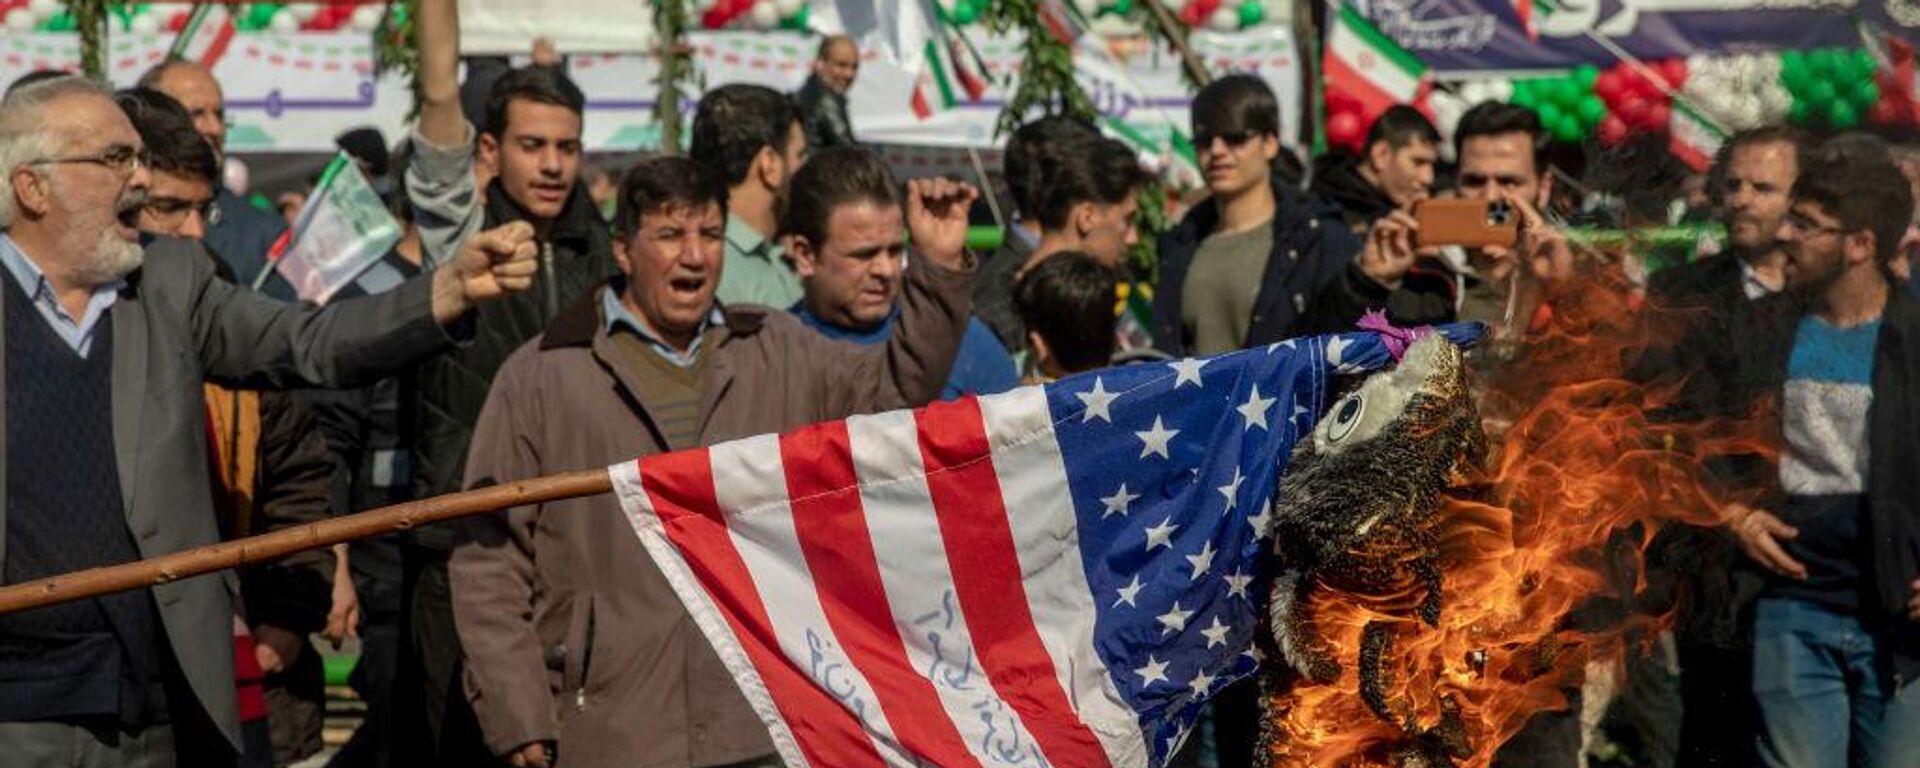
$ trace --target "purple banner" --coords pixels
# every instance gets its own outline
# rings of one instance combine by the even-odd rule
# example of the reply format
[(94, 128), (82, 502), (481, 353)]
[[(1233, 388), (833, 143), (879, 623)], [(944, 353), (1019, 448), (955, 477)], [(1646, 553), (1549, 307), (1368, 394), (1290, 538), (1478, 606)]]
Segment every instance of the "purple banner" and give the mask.
[(1911, 38), (1920, 30), (1920, 0), (1533, 0), (1530, 31), (1513, 0), (1358, 0), (1352, 4), (1387, 34), (1425, 61), (1440, 76), (1486, 71), (1562, 69), (1584, 64), (1606, 67), (1619, 61), (1616, 49), (1645, 60), (1705, 54), (1860, 45), (1859, 21)]

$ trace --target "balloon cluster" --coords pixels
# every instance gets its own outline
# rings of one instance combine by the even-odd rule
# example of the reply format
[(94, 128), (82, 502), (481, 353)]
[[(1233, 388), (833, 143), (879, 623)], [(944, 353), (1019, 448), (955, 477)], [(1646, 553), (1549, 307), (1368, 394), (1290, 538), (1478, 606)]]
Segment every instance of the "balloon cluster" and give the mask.
[(1617, 145), (1635, 131), (1666, 133), (1670, 128), (1673, 91), (1680, 89), (1689, 76), (1686, 61), (1677, 58), (1653, 62), (1624, 62), (1598, 74), (1593, 84), (1594, 93), (1603, 101), (1609, 114), (1598, 125), (1598, 136), (1605, 145)]
[(1915, 99), (1920, 89), (1916, 89), (1915, 52), (1912, 46), (1901, 41), (1888, 46), (1889, 66), (1876, 72), (1875, 77), (1881, 96), (1869, 112), (1869, 119), (1875, 124), (1885, 126), (1920, 125), (1920, 99)]
[(762, 30), (781, 29), (806, 29), (810, 5), (804, 0), (696, 0), (694, 8), (699, 14), (701, 28), (720, 29), (731, 26)]
[(1793, 98), (1788, 114), (1789, 121), (1804, 125), (1821, 125), (1838, 130), (1847, 130), (1858, 125), (1862, 117), (1880, 100), (1881, 92), (1875, 77), (1877, 63), (1867, 51), (1833, 48), (1808, 51), (1785, 51), (1780, 56), (1780, 79)]
[(945, 23), (952, 25), (966, 25), (974, 23), (980, 19), (989, 8), (989, 0), (936, 0), (936, 8)]
[(1793, 98), (1780, 81), (1780, 58), (1774, 55), (1744, 54), (1728, 56), (1695, 55), (1687, 59), (1687, 78), (1680, 88), (1680, 94), (1705, 117), (1725, 130), (1740, 131), (1785, 121)]
[(1601, 75), (1598, 68), (1583, 64), (1567, 76), (1521, 80), (1514, 83), (1509, 102), (1533, 110), (1538, 116), (1542, 126), (1557, 142), (1574, 143), (1582, 141), (1601, 125), (1607, 114), (1606, 105), (1595, 91)]
[[(386, 11), (385, 4), (374, 2), (360, 3), (262, 3), (236, 4), (230, 8), (236, 29), (244, 31), (268, 30), (278, 32), (351, 30), (368, 33), (378, 26)], [(76, 20), (60, 0), (0, 0), (0, 25), (10, 32), (71, 32), (76, 30)], [(112, 31), (136, 34), (150, 34), (181, 31), (191, 14), (191, 9), (184, 9), (178, 4), (127, 3), (108, 6)], [(402, 6), (395, 6), (395, 13), (403, 13)]]
[(1324, 135), (1330, 148), (1344, 150), (1358, 155), (1364, 148), (1365, 135), (1376, 115), (1370, 115), (1362, 102), (1351, 95), (1334, 89), (1328, 89), (1325, 94), (1326, 110)]
[[(1165, 0), (1164, 6), (1188, 27), (1203, 27), (1217, 31), (1229, 31), (1249, 29), (1283, 18), (1284, 14), (1276, 12), (1277, 3), (1272, 0)], [(1099, 0), (1115, 7), (1124, 2), (1130, 7), (1135, 0)]]

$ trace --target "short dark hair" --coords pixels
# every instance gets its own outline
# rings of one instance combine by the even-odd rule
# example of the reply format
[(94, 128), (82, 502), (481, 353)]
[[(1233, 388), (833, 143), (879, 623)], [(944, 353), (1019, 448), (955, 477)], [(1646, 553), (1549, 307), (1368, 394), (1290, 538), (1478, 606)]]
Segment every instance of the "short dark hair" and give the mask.
[(1403, 148), (1416, 141), (1420, 141), (1438, 148), (1440, 141), (1440, 135), (1435, 126), (1419, 110), (1407, 105), (1395, 105), (1382, 112), (1375, 120), (1369, 130), (1363, 146), (1369, 150), (1377, 143), (1383, 141), (1396, 150)]
[(494, 82), (488, 93), (483, 131), (497, 138), (505, 135), (510, 107), (514, 101), (526, 101), (563, 107), (577, 115), (584, 115), (585, 98), (582, 92), (565, 73), (554, 67), (526, 66), (509, 71)]
[(1137, 156), (1124, 144), (1108, 137), (1096, 137), (1089, 141), (1073, 143), (1070, 147), (1079, 151), (1061, 155), (1064, 161), (1051, 170), (1042, 191), (1038, 220), (1043, 228), (1053, 230), (1065, 227), (1074, 206), (1084, 202), (1109, 205), (1119, 203), (1132, 196), (1151, 179), (1141, 168)]
[(1052, 115), (1033, 120), (1021, 126), (1012, 133), (1005, 146), (1002, 162), (1003, 174), (1017, 210), (1024, 216), (1037, 216), (1041, 205), (1041, 192), (1050, 177), (1064, 147), (1074, 142), (1099, 138), (1099, 132), (1085, 121), (1064, 115)]
[(621, 237), (630, 237), (639, 230), (644, 216), (680, 207), (697, 208), (715, 204), (724, 212), (727, 202), (728, 190), (711, 168), (682, 156), (655, 156), (640, 161), (627, 170), (620, 182), (614, 221)]
[(1763, 126), (1739, 131), (1731, 135), (1724, 143), (1717, 161), (1724, 162), (1735, 150), (1753, 146), (1773, 144), (1786, 144), (1794, 150), (1796, 159), (1804, 157), (1812, 145), (1810, 135), (1801, 128), (1784, 124)]
[(780, 234), (805, 237), (816, 250), (826, 244), (828, 227), (833, 211), (843, 205), (862, 202), (899, 206), (901, 201), (899, 185), (888, 166), (869, 150), (858, 147), (834, 147), (818, 151), (791, 180), (780, 220)]
[(1226, 135), (1244, 132), (1280, 136), (1280, 122), (1278, 101), (1268, 84), (1259, 78), (1248, 74), (1231, 74), (1209, 82), (1193, 98), (1190, 108), (1191, 129), (1197, 142), (1201, 136)]
[(210, 144), (195, 129), (191, 115), (177, 100), (153, 88), (137, 87), (117, 92), (114, 98), (140, 136), (149, 154), (149, 165), (152, 170), (175, 174), (215, 184), (222, 178), (220, 163)]
[(1117, 318), (1115, 307), (1118, 273), (1084, 252), (1064, 251), (1046, 257), (1015, 284), (1013, 299), (1014, 308), (1027, 328), (1041, 337), (1060, 366), (1069, 373), (1105, 367), (1115, 351)]
[(1527, 108), (1502, 102), (1485, 101), (1469, 109), (1458, 122), (1454, 134), (1455, 157), (1462, 157), (1461, 151), (1468, 139), (1519, 133), (1526, 134), (1533, 148), (1533, 157), (1536, 172), (1544, 174), (1547, 168), (1547, 135), (1537, 115)]
[(702, 98), (693, 122), (689, 155), (715, 167), (729, 187), (745, 181), (755, 158), (764, 147), (778, 153), (784, 152), (793, 125), (801, 121), (801, 114), (795, 102), (787, 96), (765, 86), (749, 84), (729, 84), (708, 92)]
[(1802, 158), (1801, 171), (1792, 188), (1792, 201), (1813, 203), (1838, 220), (1840, 229), (1847, 233), (1867, 231), (1875, 235), (1876, 257), (1883, 270), (1889, 269), (1887, 261), (1897, 253), (1899, 242), (1913, 221), (1913, 201), (1911, 187), (1906, 177), (1893, 163), (1885, 144), (1865, 134), (1849, 133), (1829, 140)]

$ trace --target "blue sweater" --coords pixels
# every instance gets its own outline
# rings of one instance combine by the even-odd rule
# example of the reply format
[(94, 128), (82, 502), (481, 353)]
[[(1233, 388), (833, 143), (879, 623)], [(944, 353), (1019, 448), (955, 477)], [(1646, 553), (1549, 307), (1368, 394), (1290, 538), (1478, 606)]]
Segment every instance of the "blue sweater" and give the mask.
[[(951, 400), (967, 394), (980, 395), (996, 394), (1016, 387), (1019, 382), (1018, 375), (1005, 351), (990, 329), (977, 318), (970, 317), (950, 374), (941, 394), (942, 400)], [(796, 304), (790, 309), (803, 323), (830, 338), (866, 345), (883, 343), (888, 340), (899, 313), (897, 306), (881, 324), (870, 329), (849, 329), (829, 324), (807, 311), (802, 304)]]

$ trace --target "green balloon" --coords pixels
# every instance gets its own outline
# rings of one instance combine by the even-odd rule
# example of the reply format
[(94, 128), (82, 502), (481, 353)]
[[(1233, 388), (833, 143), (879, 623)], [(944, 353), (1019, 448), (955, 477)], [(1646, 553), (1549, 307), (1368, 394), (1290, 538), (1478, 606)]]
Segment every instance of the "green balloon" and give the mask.
[(1835, 73), (1838, 57), (1833, 49), (1817, 49), (1807, 54), (1807, 66), (1809, 73), (1817, 76), (1821, 79), (1825, 79)]
[(1237, 9), (1240, 28), (1251, 28), (1261, 23), (1265, 17), (1265, 10), (1259, 0), (1246, 0)]
[(1874, 58), (1871, 53), (1863, 49), (1855, 52), (1853, 60), (1853, 78), (1860, 80), (1871, 81), (1878, 68), (1878, 63)]
[(1584, 139), (1585, 129), (1573, 116), (1569, 115), (1551, 125), (1550, 130), (1554, 138), (1558, 141), (1566, 143), (1576, 143)]
[(1840, 130), (1847, 130), (1856, 126), (1860, 119), (1860, 112), (1849, 102), (1842, 100), (1837, 100), (1829, 103), (1825, 111), (1827, 122), (1834, 128)]
[(1134, 7), (1134, 0), (1115, 0), (1109, 9), (1113, 15), (1125, 16), (1131, 13)]
[(1582, 65), (1575, 70), (1575, 80), (1581, 85), (1589, 89), (1596, 83), (1599, 75), (1599, 70), (1596, 66), (1590, 65)]
[(807, 30), (810, 16), (810, 4), (803, 4), (796, 12), (781, 21), (780, 26), (784, 29), (799, 31)]
[(1543, 126), (1551, 126), (1567, 116), (1558, 104), (1548, 102), (1536, 105), (1535, 109)]
[(1871, 76), (1856, 81), (1855, 87), (1851, 90), (1849, 95), (1852, 103), (1858, 110), (1864, 110), (1879, 101), (1881, 94), (1878, 85)]
[(1795, 100), (1790, 105), (1787, 117), (1789, 123), (1797, 125), (1805, 125), (1809, 123), (1814, 110), (1810, 102), (1803, 100)]
[(972, 23), (979, 16), (979, 9), (972, 4), (968, 3), (962, 3), (956, 5), (953, 15), (953, 19), (956, 24), (964, 25)]
[(1819, 79), (1808, 83), (1803, 94), (1803, 100), (1818, 105), (1822, 105), (1832, 102), (1836, 99), (1837, 93), (1833, 80)]
[(1509, 102), (1515, 105), (1528, 108), (1534, 108), (1538, 102), (1533, 90), (1525, 85), (1524, 81), (1516, 84), (1513, 92), (1509, 98)]
[(1604, 102), (1596, 95), (1590, 94), (1578, 101), (1577, 114), (1586, 127), (1590, 128), (1598, 124), (1606, 116), (1606, 108)]

